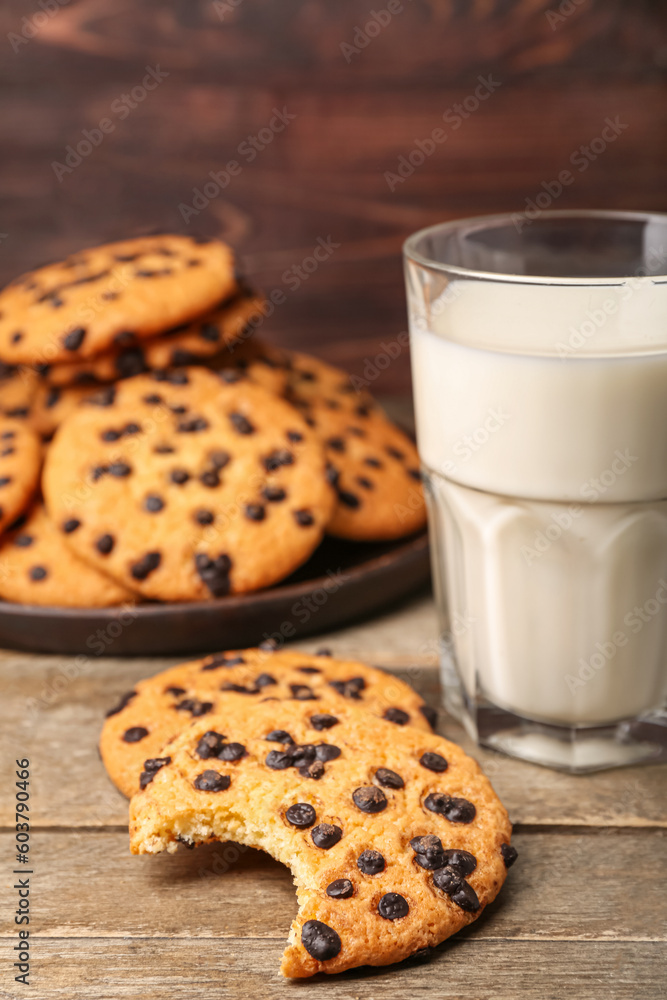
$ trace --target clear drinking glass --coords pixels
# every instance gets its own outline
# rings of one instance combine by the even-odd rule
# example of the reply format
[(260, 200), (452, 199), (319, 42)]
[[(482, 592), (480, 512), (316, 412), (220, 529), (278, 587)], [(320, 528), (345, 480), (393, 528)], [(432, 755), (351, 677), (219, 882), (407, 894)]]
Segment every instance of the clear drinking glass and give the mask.
[(657, 758), (665, 752), (667, 666), (667, 215), (601, 212), (545, 212), (533, 219), (510, 215), (454, 221), (420, 231), (408, 239), (404, 248), (418, 442), (427, 494), (436, 598), (441, 624), (441, 666), (446, 706), (478, 741), (524, 759), (572, 771), (585, 771)]

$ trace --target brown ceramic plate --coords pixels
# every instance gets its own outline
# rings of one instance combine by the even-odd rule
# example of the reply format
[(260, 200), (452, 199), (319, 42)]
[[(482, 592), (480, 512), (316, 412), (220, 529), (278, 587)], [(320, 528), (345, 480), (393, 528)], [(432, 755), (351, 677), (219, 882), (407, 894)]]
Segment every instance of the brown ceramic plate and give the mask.
[(289, 640), (327, 631), (371, 614), (410, 595), (426, 584), (430, 577), (427, 534), (425, 530), (409, 538), (390, 543), (353, 543), (327, 538), (305, 565), (284, 582), (264, 591), (195, 603), (146, 603), (124, 610), (119, 608), (97, 609), (48, 608), (0, 602), (0, 647), (41, 653), (98, 655), (178, 655), (257, 645), (270, 636)]

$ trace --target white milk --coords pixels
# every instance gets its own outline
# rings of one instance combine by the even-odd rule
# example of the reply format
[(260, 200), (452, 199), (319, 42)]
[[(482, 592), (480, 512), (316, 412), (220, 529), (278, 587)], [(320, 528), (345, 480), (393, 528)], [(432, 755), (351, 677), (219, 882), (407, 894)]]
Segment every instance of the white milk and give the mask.
[(667, 333), (667, 289), (644, 277), (619, 285), (554, 287), (459, 281), (449, 286), (440, 312), (435, 303), (427, 330), (419, 317), (412, 317), (412, 358), (419, 450), (433, 482), (432, 528), (442, 588), (446, 590), (456, 659), (467, 691), (528, 718), (566, 725), (611, 723), (659, 706), (667, 692)]

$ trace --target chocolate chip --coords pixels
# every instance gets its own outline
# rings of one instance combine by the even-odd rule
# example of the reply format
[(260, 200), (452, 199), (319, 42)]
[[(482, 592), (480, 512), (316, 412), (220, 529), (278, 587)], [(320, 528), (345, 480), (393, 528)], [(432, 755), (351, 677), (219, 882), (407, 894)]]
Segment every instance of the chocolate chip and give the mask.
[(137, 693), (134, 689), (125, 693), (121, 698), (118, 704), (114, 707), (108, 710), (105, 717), (108, 718), (120, 713), (130, 702), (134, 697), (135, 699)]
[(398, 773), (388, 768), (378, 768), (375, 773), (375, 778), (381, 786), (393, 789), (400, 789), (404, 787), (404, 781)]
[(148, 552), (139, 560), (131, 565), (130, 571), (133, 578), (142, 581), (146, 579), (148, 575), (158, 568), (161, 562), (161, 553), (157, 552)]
[(203, 485), (209, 488), (214, 488), (220, 485), (220, 477), (218, 471), (214, 469), (206, 471), (200, 475), (199, 479), (202, 484)]
[(93, 405), (101, 407), (108, 407), (114, 404), (116, 394), (116, 390), (115, 386), (110, 386), (90, 397), (86, 401), (89, 405)]
[(195, 417), (179, 422), (177, 429), (179, 432), (186, 433), (194, 433), (206, 430), (209, 426), (208, 421), (201, 417)]
[(149, 494), (144, 501), (144, 509), (148, 512), (156, 513), (161, 511), (165, 505), (164, 500), (159, 495), (153, 494)]
[(51, 387), (48, 392), (45, 402), (45, 406), (49, 409), (56, 405), (59, 401), (61, 397), (61, 392), (60, 388), (56, 387)]
[(447, 866), (457, 871), (464, 876), (472, 873), (477, 866), (477, 860), (473, 854), (461, 849), (447, 849), (443, 851), (444, 861), (443, 866)]
[(391, 446), (387, 446), (385, 449), (386, 453), (392, 457), (398, 460), (402, 460), (405, 458), (405, 454), (401, 451)]
[(151, 393), (153, 394), (148, 394), (143, 397), (144, 402), (150, 405), (157, 405), (163, 403), (163, 397), (155, 393)]
[(215, 324), (208, 322), (201, 325), (199, 329), (199, 335), (204, 339), (210, 342), (218, 342), (221, 336), (220, 331)]
[(12, 481), (12, 477), (10, 476), (0, 477), (0, 487), (3, 487), (9, 485)]
[(269, 485), (262, 490), (262, 496), (266, 501), (273, 502), (280, 502), (286, 498), (286, 491), (280, 487)]
[(100, 436), (103, 441), (108, 442), (112, 442), (116, 441), (121, 437), (121, 433), (118, 431), (113, 429), (109, 429), (102, 432)]
[(303, 436), (300, 432), (292, 430), (288, 430), (286, 434), (289, 441), (294, 442), (299, 442), (303, 440)]
[(444, 892), (463, 910), (469, 912), (476, 912), (480, 907), (479, 900), (474, 890), (456, 870), (448, 866), (437, 870), (433, 875), (433, 883)]
[(249, 435), (255, 433), (255, 428), (251, 422), (244, 416), (240, 413), (236, 412), (231, 412), (229, 416), (230, 421), (234, 429), (240, 434), (245, 435)]
[(208, 454), (209, 460), (215, 469), (221, 470), (229, 464), (231, 457), (228, 452), (221, 450), (216, 450)]
[(434, 752), (425, 752), (420, 759), (421, 766), (436, 773), (441, 773), (447, 770), (448, 766), (447, 760), (439, 754)]
[(48, 571), (45, 567), (37, 565), (31, 568), (29, 572), (29, 575), (32, 580), (36, 582), (42, 581), (44, 579), (48, 576)]
[(368, 490), (374, 489), (374, 483), (366, 477), (362, 476), (357, 476), (356, 481), (360, 486)]
[(297, 803), (292, 805), (286, 810), (285, 817), (290, 824), (300, 829), (305, 829), (314, 825), (316, 818), (316, 812), (313, 806), (307, 803)]
[(294, 740), (288, 732), (284, 730), (272, 730), (265, 738), (265, 740), (290, 745), (294, 745)]
[(364, 459), (364, 463), (370, 467), (378, 469), (383, 467), (383, 463), (375, 457), (369, 456)]
[(204, 526), (213, 523), (214, 519), (214, 514), (210, 510), (202, 509), (198, 509), (193, 515), (194, 520), (199, 524)]
[(425, 835), (427, 836), (415, 837), (410, 841), (410, 845), (415, 852), (417, 863), (422, 867), (428, 870), (434, 870), (442, 867), (446, 865), (447, 861), (440, 838), (434, 835)]
[(267, 686), (271, 686), (277, 684), (276, 679), (271, 675), (267, 673), (262, 673), (255, 679), (254, 683), (256, 688), (261, 689)]
[(254, 695), (259, 693), (258, 689), (254, 686), (245, 686), (237, 683), (229, 682), (221, 685), (221, 690), (226, 691), (250, 695)]
[(320, 760), (316, 760), (311, 763), (301, 766), (298, 770), (300, 776), (306, 779), (318, 780), (324, 775), (325, 771), (324, 765)]
[(343, 696), (355, 700), (361, 700), (361, 691), (365, 689), (366, 683), (363, 677), (355, 677), (345, 681), (340, 681), (336, 680), (330, 682), (330, 686)]
[(201, 669), (204, 671), (215, 669), (222, 667), (229, 667), (245, 663), (243, 656), (229, 656), (223, 653), (224, 654), (216, 654), (208, 659), (205, 662)]
[(188, 698), (177, 704), (175, 708), (180, 711), (189, 711), (193, 719), (209, 713), (213, 707), (213, 703), (211, 702)]
[(337, 932), (321, 921), (311, 919), (305, 922), (302, 929), (301, 940), (307, 952), (318, 961), (326, 961), (334, 958), (340, 953), (342, 942)]
[(322, 672), (320, 668), (312, 666), (301, 666), (297, 668), (300, 672), (307, 674), (313, 675), (314, 674), (318, 674)]
[(288, 466), (294, 464), (294, 457), (292, 453), (286, 449), (276, 449), (262, 460), (267, 472), (275, 471), (282, 466)]
[(500, 851), (506, 868), (509, 869), (515, 862), (518, 856), (517, 850), (511, 845), (505, 843), (501, 845)]
[(213, 757), (217, 757), (224, 743), (224, 735), (215, 731), (207, 731), (200, 739), (195, 749), (195, 753), (202, 759), (208, 759)]
[(121, 478), (130, 475), (133, 469), (126, 463), (122, 462), (115, 462), (109, 465), (108, 470), (110, 475)]
[(326, 892), (331, 898), (338, 899), (343, 899), (351, 897), (354, 893), (354, 887), (351, 881), (345, 878), (333, 880), (326, 888)]
[(27, 534), (19, 534), (14, 539), (14, 544), (19, 547), (28, 547), (32, 545), (34, 541), (33, 537)]
[(115, 541), (114, 537), (109, 534), (104, 534), (98, 538), (95, 544), (96, 548), (101, 554), (106, 555), (110, 553), (114, 547)]
[(355, 804), (361, 811), (372, 814), (381, 812), (387, 807), (387, 799), (381, 789), (376, 786), (362, 786), (355, 790), (352, 797)]
[(331, 728), (339, 723), (339, 719), (333, 715), (325, 713), (319, 713), (311, 716), (310, 721), (313, 728), (319, 731)]
[(178, 485), (182, 485), (190, 479), (190, 475), (187, 470), (178, 468), (171, 471), (170, 478), (172, 482)]
[(292, 755), (285, 751), (272, 750), (267, 755), (265, 762), (268, 767), (275, 770), (283, 770), (293, 766), (293, 759)]
[(314, 518), (311, 512), (307, 509), (294, 510), (293, 515), (298, 525), (304, 527), (311, 526), (314, 522)]
[(15, 453), (15, 448), (13, 447), (8, 447), (3, 449), (0, 453), (0, 457), (6, 457)]
[(115, 362), (116, 371), (121, 379), (129, 378), (148, 371), (148, 366), (144, 357), (143, 352), (139, 347), (124, 350), (117, 358)]
[(438, 716), (437, 710), (428, 705), (420, 705), (420, 711), (433, 730), (436, 728)]
[(314, 700), (316, 697), (312, 689), (308, 685), (298, 684), (290, 684), (290, 688), (293, 698), (300, 701), (307, 700)]
[(229, 592), (230, 584), (229, 574), (232, 566), (232, 561), (228, 555), (222, 554), (213, 559), (204, 553), (198, 553), (195, 557), (195, 566), (200, 579), (215, 598), (224, 596)]
[(134, 743), (138, 742), (147, 736), (149, 731), (144, 727), (137, 726), (129, 728), (125, 731), (122, 737), (123, 741), (127, 743)]
[(350, 491), (338, 490), (337, 495), (340, 502), (344, 505), (352, 509), (356, 509), (360, 506), (361, 502), (358, 496)]
[(339, 842), (342, 836), (343, 832), (341, 828), (331, 824), (324, 823), (316, 825), (311, 832), (311, 838), (314, 844), (319, 848), (327, 850), (334, 846)]
[(381, 853), (375, 850), (366, 849), (360, 854), (357, 860), (357, 866), (362, 873), (369, 875), (375, 875), (381, 872), (385, 869), (385, 860)]
[(325, 441), (326, 446), (335, 451), (341, 453), (345, 452), (345, 444), (344, 440), (340, 437), (332, 437)]
[(24, 336), (24, 331), (15, 331), (11, 337), (11, 342), (16, 343), (20, 342)]
[(81, 345), (84, 339), (86, 332), (85, 328), (79, 327), (66, 334), (62, 342), (65, 349), (69, 351), (76, 351)]
[(390, 707), (385, 712), (383, 717), (388, 721), (398, 725), (406, 725), (409, 721), (410, 718), (408, 713), (398, 708)]
[(266, 513), (264, 506), (258, 503), (248, 503), (244, 509), (244, 514), (249, 520), (258, 522), (264, 520)]
[(325, 476), (328, 483), (333, 486), (336, 487), (340, 477), (340, 473), (331, 463), (327, 463), (326, 467)]
[(395, 920), (404, 917), (409, 913), (409, 906), (405, 898), (401, 894), (390, 892), (382, 896), (378, 904), (378, 912), (384, 919)]
[(175, 452), (175, 448), (170, 445), (165, 443), (162, 443), (155, 446), (153, 450), (155, 454), (171, 454)]
[(222, 747), (217, 755), (218, 759), (229, 762), (238, 760), (246, 755), (246, 749), (244, 745), (237, 742), (232, 742), (222, 746)]
[(418, 469), (408, 469), (408, 475), (417, 481), (422, 481), (422, 476), (421, 471)]
[(194, 787), (199, 790), (207, 792), (218, 792), (228, 789), (231, 783), (231, 778), (227, 775), (220, 774), (213, 770), (206, 770), (196, 777), (194, 783)]
[(319, 761), (326, 762), (339, 758), (342, 752), (339, 747), (326, 743), (321, 743), (316, 746), (316, 756)]
[(163, 767), (171, 763), (171, 756), (148, 759), (144, 761), (144, 769), (141, 773), (139, 783), (142, 790), (151, 783), (156, 773)]
[(437, 792), (428, 795), (424, 802), (424, 806), (430, 811), (443, 816), (451, 822), (462, 823), (469, 823), (474, 820), (476, 813), (476, 807), (463, 797), (452, 797), (445, 793)]
[(185, 689), (177, 686), (170, 686), (166, 688), (164, 693), (167, 694), (173, 695), (174, 697), (178, 697), (185, 694)]

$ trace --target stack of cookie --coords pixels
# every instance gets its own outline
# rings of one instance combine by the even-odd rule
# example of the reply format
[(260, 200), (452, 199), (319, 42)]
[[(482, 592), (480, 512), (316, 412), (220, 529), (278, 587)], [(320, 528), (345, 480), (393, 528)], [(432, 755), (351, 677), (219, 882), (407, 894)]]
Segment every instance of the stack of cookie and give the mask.
[(423, 953), (478, 917), (498, 893), (515, 858), (508, 815), (476, 763), (453, 744), (430, 732), (434, 713), (406, 683), (371, 666), (326, 655), (279, 651), (266, 647), (223, 653), (170, 669), (141, 682), (109, 712), (100, 741), (102, 759), (112, 780), (130, 800), (130, 840), (133, 853), (175, 852), (179, 844), (192, 848), (212, 840), (230, 840), (264, 850), (292, 869), (300, 903), (282, 962), (282, 973), (293, 978), (340, 971), (364, 964), (383, 965)]
[(17, 279), (0, 294), (0, 528), (0, 598), (34, 604), (100, 607), (136, 600), (195, 601), (255, 590), (279, 582), (307, 560), (326, 534), (359, 541), (396, 539), (424, 527), (425, 517), (417, 455), (411, 440), (391, 423), (368, 394), (356, 392), (345, 373), (308, 356), (279, 350), (261, 341), (255, 330), (264, 320), (263, 299), (238, 279), (231, 250), (219, 241), (155, 235), (87, 250)]

